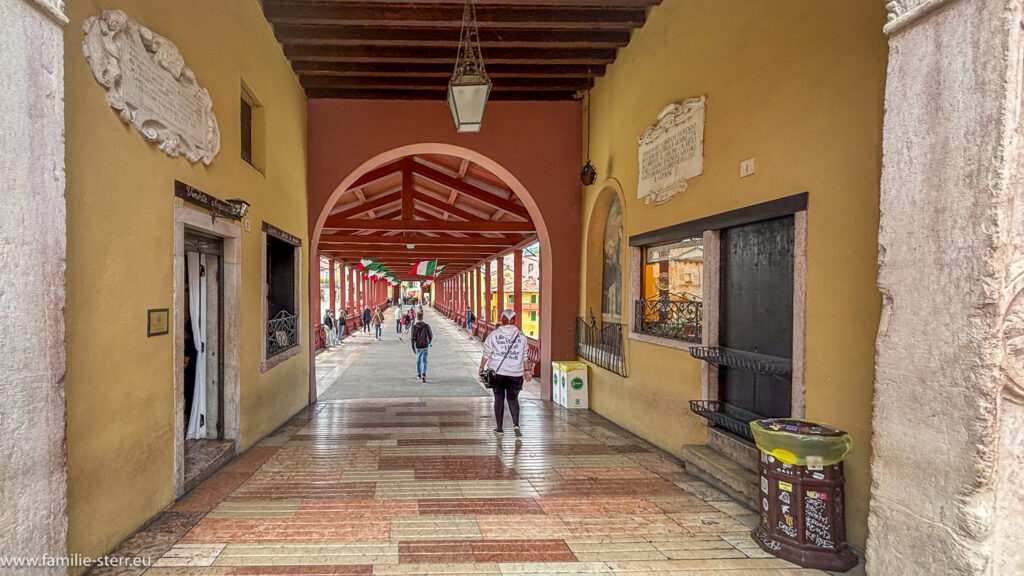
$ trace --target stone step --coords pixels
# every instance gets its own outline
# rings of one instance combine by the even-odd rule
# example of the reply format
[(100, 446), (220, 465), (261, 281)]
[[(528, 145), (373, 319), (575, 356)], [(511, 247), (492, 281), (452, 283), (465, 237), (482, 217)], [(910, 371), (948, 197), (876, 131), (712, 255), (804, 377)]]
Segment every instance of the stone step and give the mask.
[(685, 463), (687, 472), (707, 482), (726, 493), (736, 500), (748, 506), (753, 510), (758, 510), (758, 475), (745, 467), (705, 444), (683, 445), (681, 452), (681, 458)]

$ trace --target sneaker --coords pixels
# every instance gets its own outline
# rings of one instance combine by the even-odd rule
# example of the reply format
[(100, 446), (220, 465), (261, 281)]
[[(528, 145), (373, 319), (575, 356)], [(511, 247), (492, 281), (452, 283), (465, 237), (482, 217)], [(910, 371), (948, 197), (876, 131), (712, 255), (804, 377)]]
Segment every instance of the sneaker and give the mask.
[(492, 431), (495, 435), (499, 436), (503, 435), (503, 430), (500, 428), (496, 428)]
[(422, 374), (421, 377), (423, 382), (426, 383), (426, 374)]
[(521, 430), (519, 426), (514, 426), (514, 433), (517, 438), (521, 438), (522, 436)]

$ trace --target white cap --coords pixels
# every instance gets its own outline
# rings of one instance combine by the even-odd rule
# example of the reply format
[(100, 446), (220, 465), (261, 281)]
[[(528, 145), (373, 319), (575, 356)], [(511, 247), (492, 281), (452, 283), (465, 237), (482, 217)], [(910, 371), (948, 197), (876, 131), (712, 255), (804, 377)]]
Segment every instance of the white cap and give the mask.
[(503, 311), (502, 316), (504, 317), (510, 321), (515, 319), (516, 317), (515, 311), (511, 309), (507, 309)]

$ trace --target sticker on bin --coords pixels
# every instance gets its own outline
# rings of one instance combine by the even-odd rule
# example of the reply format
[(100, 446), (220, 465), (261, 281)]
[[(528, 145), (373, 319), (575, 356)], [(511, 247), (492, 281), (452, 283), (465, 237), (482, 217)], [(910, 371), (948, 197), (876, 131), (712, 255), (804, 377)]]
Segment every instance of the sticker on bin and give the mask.
[(852, 448), (852, 440), (846, 432), (828, 425), (800, 420), (775, 418), (752, 421), (750, 425), (756, 444), (761, 452), (769, 455), (769, 463), (775, 459), (787, 465), (819, 467), (836, 464), (842, 461)]

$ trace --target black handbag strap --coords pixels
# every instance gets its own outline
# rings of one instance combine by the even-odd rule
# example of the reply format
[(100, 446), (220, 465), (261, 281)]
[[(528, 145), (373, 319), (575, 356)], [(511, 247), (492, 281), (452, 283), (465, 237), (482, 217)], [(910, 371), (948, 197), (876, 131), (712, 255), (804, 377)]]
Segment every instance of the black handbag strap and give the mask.
[(517, 335), (510, 343), (501, 361), (498, 366), (494, 371), (497, 376), (499, 371), (504, 362), (507, 358), (513, 346), (517, 341), (519, 337), (522, 333), (517, 330)]

